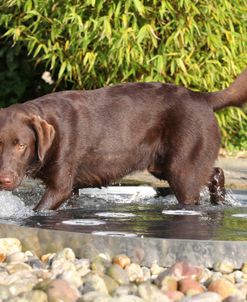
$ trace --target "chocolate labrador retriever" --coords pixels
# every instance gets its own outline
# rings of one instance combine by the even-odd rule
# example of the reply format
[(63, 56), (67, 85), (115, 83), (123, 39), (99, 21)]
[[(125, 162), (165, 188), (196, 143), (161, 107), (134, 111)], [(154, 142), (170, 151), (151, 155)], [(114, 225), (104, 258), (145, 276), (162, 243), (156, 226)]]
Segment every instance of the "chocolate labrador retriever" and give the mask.
[(6, 190), (13, 190), (20, 184), (24, 175), (42, 179), (46, 186), (46, 191), (34, 210), (53, 209), (59, 208), (62, 202), (69, 198), (73, 190), (78, 188), (107, 186), (134, 171), (146, 169), (157, 178), (167, 180), (180, 203), (185, 204), (196, 204), (199, 199), (199, 193), (203, 185), (207, 183), (220, 146), (220, 132), (213, 112), (227, 106), (242, 106), (247, 100), (247, 68), (228, 89), (212, 93), (195, 92), (176, 85), (157, 83), (126, 83), (89, 91), (68, 91), (52, 93), (26, 103), (13, 105), (0, 111), (0, 188)]

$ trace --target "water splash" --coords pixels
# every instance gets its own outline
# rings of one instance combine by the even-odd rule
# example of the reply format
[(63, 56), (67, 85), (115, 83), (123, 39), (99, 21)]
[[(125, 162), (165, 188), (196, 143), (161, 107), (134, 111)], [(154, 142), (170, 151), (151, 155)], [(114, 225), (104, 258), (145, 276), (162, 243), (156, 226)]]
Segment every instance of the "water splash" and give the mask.
[(31, 215), (34, 212), (29, 208), (28, 208), (22, 200), (18, 197), (12, 194), (12, 192), (6, 191), (0, 191), (0, 218), (13, 218), (17, 219), (20, 218), (24, 218)]
[(246, 195), (239, 194), (235, 194), (232, 192), (233, 191), (229, 189), (226, 191), (225, 200), (224, 204), (230, 206), (236, 207), (241, 206), (246, 206)]
[[(244, 199), (242, 200), (240, 195), (234, 194), (231, 189), (227, 189), (225, 195), (225, 200), (223, 203), (223, 205), (228, 206), (234, 206), (232, 207), (239, 206), (243, 206), (243, 203)], [(207, 187), (203, 188), (200, 194), (200, 204), (205, 205), (211, 205), (210, 199), (210, 195), (209, 191)], [(246, 195), (244, 197), (246, 200)]]
[[(101, 208), (104, 206), (111, 204), (132, 204), (149, 205), (153, 204), (156, 205), (173, 206), (179, 204), (174, 194), (170, 194), (165, 196), (157, 196), (156, 190), (154, 188), (146, 186), (110, 186), (105, 188), (100, 189), (96, 188), (89, 188), (80, 190), (80, 196), (75, 198), (72, 204), (64, 204), (61, 209), (65, 210), (71, 208), (86, 207), (90, 204), (92, 208)], [(238, 195), (230, 190), (226, 190), (225, 202), (219, 207), (226, 206), (246, 206), (246, 194)], [(200, 195), (200, 205), (204, 207), (212, 206), (210, 200), (210, 196), (208, 188), (203, 188)]]
[(78, 192), (80, 192), (80, 196), (89, 196), (92, 198), (103, 199), (104, 201), (118, 203), (128, 203), (137, 202), (140, 200), (151, 198), (155, 197), (156, 193), (155, 189), (151, 187), (145, 186), (110, 186), (108, 187), (99, 189), (97, 188), (92, 188), (82, 189)]

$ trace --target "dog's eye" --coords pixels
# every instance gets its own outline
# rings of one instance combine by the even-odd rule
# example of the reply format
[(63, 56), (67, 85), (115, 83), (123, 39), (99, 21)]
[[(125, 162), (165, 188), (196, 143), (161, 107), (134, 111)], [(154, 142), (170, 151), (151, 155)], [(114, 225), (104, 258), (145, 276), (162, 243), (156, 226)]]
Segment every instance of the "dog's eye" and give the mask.
[(27, 145), (19, 143), (18, 146), (19, 151), (21, 151), (25, 150), (26, 146)]

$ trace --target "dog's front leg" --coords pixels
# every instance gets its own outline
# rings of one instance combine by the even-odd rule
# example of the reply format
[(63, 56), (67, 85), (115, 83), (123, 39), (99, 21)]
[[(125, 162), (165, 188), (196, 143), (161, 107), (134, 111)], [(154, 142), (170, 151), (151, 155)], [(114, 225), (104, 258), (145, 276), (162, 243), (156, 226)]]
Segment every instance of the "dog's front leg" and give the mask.
[(53, 189), (47, 188), (42, 198), (39, 202), (34, 208), (33, 210), (35, 211), (48, 210), (54, 210), (58, 208), (63, 202), (71, 196), (71, 190), (59, 189)]
[(63, 202), (71, 196), (73, 187), (73, 174), (72, 170), (70, 166), (68, 166), (61, 169), (60, 169), (56, 171), (52, 170), (51, 177), (46, 180), (46, 190), (43, 196), (39, 202), (34, 208), (35, 211), (46, 210), (54, 210), (58, 208)]

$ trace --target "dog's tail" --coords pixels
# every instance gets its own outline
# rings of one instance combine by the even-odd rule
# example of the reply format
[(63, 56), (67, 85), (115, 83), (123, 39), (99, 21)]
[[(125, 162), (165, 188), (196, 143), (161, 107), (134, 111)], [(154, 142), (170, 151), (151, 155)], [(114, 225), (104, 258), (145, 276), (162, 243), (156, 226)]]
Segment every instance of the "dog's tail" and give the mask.
[(205, 95), (208, 102), (212, 107), (214, 111), (216, 111), (228, 106), (235, 106), (240, 107), (246, 103), (247, 101), (247, 69), (244, 70), (229, 87), (221, 91), (209, 93), (206, 93)]

